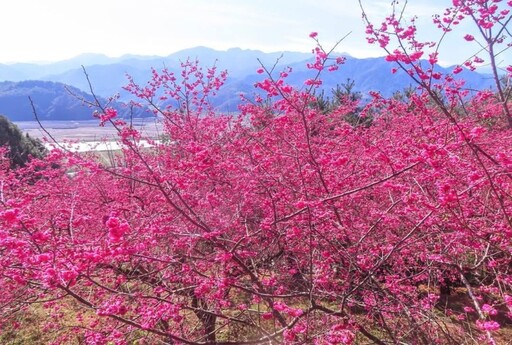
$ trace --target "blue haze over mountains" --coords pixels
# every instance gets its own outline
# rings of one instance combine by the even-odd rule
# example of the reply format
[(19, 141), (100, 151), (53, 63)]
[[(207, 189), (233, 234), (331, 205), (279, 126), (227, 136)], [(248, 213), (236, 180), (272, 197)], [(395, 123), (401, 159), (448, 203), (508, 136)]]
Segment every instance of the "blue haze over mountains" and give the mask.
[[(120, 92), (121, 97), (119, 102), (127, 102), (133, 98), (121, 88), (128, 83), (126, 75), (131, 75), (136, 82), (143, 85), (151, 78), (151, 67), (158, 69), (165, 67), (179, 75), (181, 62), (189, 58), (198, 59), (203, 67), (210, 67), (215, 63), (219, 70), (228, 69), (228, 79), (216, 97), (211, 100), (220, 111), (236, 113), (242, 92), (250, 97), (257, 91), (254, 86), (255, 82), (262, 80), (264, 76), (256, 73), (261, 63), (270, 69), (276, 64), (275, 71), (276, 75), (287, 66), (293, 67), (293, 71), (286, 81), (300, 88), (306, 79), (313, 77), (316, 71), (308, 70), (305, 63), (313, 61), (312, 53), (288, 52), (264, 53), (260, 51), (235, 48), (224, 51), (217, 51), (203, 46), (180, 51), (166, 57), (126, 55), (118, 58), (112, 58), (97, 54), (85, 54), (68, 60), (45, 64), (18, 63), (7, 65), (0, 64), (0, 114), (4, 114), (13, 121), (30, 121), (34, 119), (28, 99), (29, 95), (33, 97), (39, 116), (44, 120), (92, 120), (92, 109), (82, 106), (80, 101), (70, 95), (63, 84), (71, 86), (72, 92), (83, 98), (90, 99), (89, 86), (81, 66), (85, 66), (95, 93), (104, 100)], [(411, 80), (404, 72), (390, 73), (392, 65), (381, 58), (358, 59), (347, 56), (346, 62), (335, 72), (323, 72), (322, 77), (323, 83), (322, 87), (327, 93), (349, 79), (355, 80), (355, 90), (365, 95), (370, 91), (379, 91), (385, 96), (391, 96), (395, 91), (402, 90), (411, 84)], [(491, 87), (493, 81), (486, 75), (464, 71), (456, 77), (466, 79), (466, 86), (476, 90)], [(119, 103), (113, 104), (127, 117), (129, 112)], [(136, 116), (150, 116), (150, 112), (138, 112)]]

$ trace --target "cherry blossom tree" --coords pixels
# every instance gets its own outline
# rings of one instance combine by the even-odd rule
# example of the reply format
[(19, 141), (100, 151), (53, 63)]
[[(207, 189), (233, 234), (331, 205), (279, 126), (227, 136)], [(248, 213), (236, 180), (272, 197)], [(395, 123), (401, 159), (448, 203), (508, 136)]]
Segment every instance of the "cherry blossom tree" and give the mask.
[[(509, 45), (510, 1), (458, 1), (434, 22), (448, 35), (459, 20), (472, 20), (479, 29), (495, 75), (497, 89), (468, 94), (456, 77), (459, 68), (472, 67), (473, 59), (443, 76), (437, 70), (436, 43), (416, 41), (416, 28), (395, 12), (377, 30), (367, 16), (369, 41), (380, 44), (388, 53), (387, 60), (409, 73), (419, 88), (405, 97), (386, 99), (373, 92), (368, 103), (348, 98), (326, 113), (317, 104), (315, 95), (322, 85), (321, 75), (343, 67), (344, 60), (323, 49), (317, 33), (312, 33), (314, 61), (307, 66), (316, 74), (299, 89), (286, 82), (292, 68), (279, 71), (261, 66), (262, 80), (255, 85), (261, 92), (245, 100), (238, 116), (219, 114), (208, 102), (222, 86), (227, 72), (203, 67), (196, 61), (183, 61), (181, 75), (153, 69), (151, 80), (143, 86), (130, 80), (126, 89), (151, 108), (163, 124), (165, 140), (150, 140), (101, 102), (96, 104), (100, 125), (109, 122), (117, 129), (122, 148), (107, 165), (92, 154), (78, 155), (62, 148), (51, 151), (44, 161), (35, 159), (15, 171), (2, 164), (0, 171), (0, 282), (4, 292), (0, 297), (2, 329), (21, 327), (20, 317), (33, 308), (42, 308), (48, 315), (41, 327), (54, 336), (53, 343), (120, 344), (299, 344), (404, 343), (425, 344), (496, 343), (502, 328), (510, 324), (512, 315), (511, 224), (512, 159), (509, 90), (502, 87), (496, 58), (499, 45)], [(465, 297), (461, 306), (450, 305), (450, 294), (458, 284)], [(373, 118), (370, 126), (346, 121), (348, 113)], [(151, 148), (144, 147), (141, 140), (149, 140)]]

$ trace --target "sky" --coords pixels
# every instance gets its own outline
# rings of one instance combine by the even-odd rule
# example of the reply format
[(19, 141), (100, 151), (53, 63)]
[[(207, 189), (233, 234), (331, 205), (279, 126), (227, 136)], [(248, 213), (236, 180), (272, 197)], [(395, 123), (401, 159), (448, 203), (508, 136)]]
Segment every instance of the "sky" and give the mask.
[[(99, 53), (114, 57), (126, 54), (166, 56), (179, 50), (200, 46), (223, 50), (236, 47), (266, 51), (310, 51), (316, 45), (309, 36), (310, 32), (318, 32), (318, 37), (324, 48), (329, 49), (341, 38), (349, 34), (336, 50), (360, 58), (385, 55), (379, 47), (368, 45), (365, 38), (361, 9), (357, 0), (138, 0), (5, 0), (0, 3), (0, 63), (61, 61), (84, 53)], [(409, 0), (406, 9), (406, 17), (418, 16), (418, 25), (425, 36), (436, 41), (442, 34), (430, 24), (433, 13), (441, 13), (451, 0)], [(470, 46), (462, 38), (465, 32), (454, 32), (451, 39), (444, 42), (440, 64), (454, 64), (472, 56), (479, 49), (475, 42)], [(392, 0), (361, 0), (369, 18), (377, 22), (390, 13)], [(510, 51), (500, 55), (501, 60), (511, 63)]]

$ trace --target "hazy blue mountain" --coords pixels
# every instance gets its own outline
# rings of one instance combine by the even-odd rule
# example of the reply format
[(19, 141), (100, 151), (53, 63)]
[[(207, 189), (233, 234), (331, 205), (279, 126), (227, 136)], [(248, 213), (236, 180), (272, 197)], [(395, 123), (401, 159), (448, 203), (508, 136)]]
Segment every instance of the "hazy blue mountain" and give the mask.
[(100, 54), (83, 54), (70, 59), (53, 63), (38, 64), (30, 63), (0, 64), (0, 81), (20, 81), (26, 79), (42, 79), (49, 80), (72, 70), (81, 70), (82, 65), (88, 69), (92, 66), (101, 65), (113, 66), (120, 64), (147, 71), (152, 67), (159, 68), (165, 67), (172, 68), (179, 67), (179, 62), (185, 60), (189, 57), (193, 59), (198, 58), (204, 66), (212, 66), (215, 62), (219, 69), (228, 69), (233, 77), (238, 77), (255, 71), (259, 67), (258, 58), (266, 65), (272, 65), (283, 54), (282, 63), (291, 63), (304, 60), (312, 55), (308, 53), (292, 52), (265, 53), (255, 50), (243, 50), (239, 48), (233, 48), (226, 51), (219, 51), (204, 47), (197, 47), (176, 52), (165, 57), (152, 56), (126, 55), (119, 57), (113, 58)]
[(20, 72), (19, 72), (12, 68), (8, 65), (2, 64), (0, 64), (0, 80), (17, 80), (19, 77)]
[[(305, 63), (314, 61), (312, 53), (290, 52), (265, 53), (257, 50), (245, 50), (238, 48), (233, 48), (226, 51), (220, 51), (205, 47), (198, 47), (180, 51), (165, 57), (129, 55), (113, 58), (98, 54), (84, 54), (68, 60), (45, 64), (20, 64), (0, 65), (0, 80), (19, 81), (36, 79), (67, 84), (89, 93), (89, 86), (81, 65), (85, 66), (96, 95), (107, 97), (120, 93), (122, 101), (128, 101), (134, 98), (122, 89), (127, 83), (127, 74), (133, 77), (136, 82), (143, 85), (151, 78), (151, 68), (161, 69), (165, 67), (179, 74), (180, 62), (190, 58), (199, 60), (204, 67), (209, 67), (215, 64), (219, 70), (227, 69), (229, 75), (225, 85), (213, 101), (215, 106), (224, 111), (235, 112), (240, 101), (240, 93), (251, 95), (256, 91), (253, 84), (265, 77), (255, 72), (262, 64), (271, 70), (275, 65), (275, 76), (287, 66), (293, 67), (293, 71), (288, 79), (289, 83), (297, 87), (303, 87), (304, 80), (313, 77), (316, 72), (308, 69)], [(366, 94), (370, 91), (378, 91), (388, 97), (398, 90), (402, 90), (411, 84), (411, 79), (403, 72), (391, 73), (392, 65), (381, 58), (357, 59), (346, 55), (346, 63), (334, 72), (324, 72), (322, 76), (323, 82), (322, 88), (328, 92), (348, 79), (355, 80), (355, 90)], [(469, 87), (476, 89), (488, 88), (492, 83), (488, 77), (466, 71), (458, 75), (466, 80)], [(38, 90), (41, 95), (43, 85), (48, 85), (53, 91), (46, 95), (53, 94), (56, 98), (58, 93), (48, 84), (40, 84)], [(63, 113), (55, 110), (47, 116), (65, 117)], [(56, 104), (63, 104), (61, 98)], [(446, 70), (439, 67), (441, 72)]]
[(184, 61), (189, 57), (192, 59), (198, 59), (205, 66), (211, 66), (215, 64), (219, 70), (227, 70), (231, 78), (240, 78), (255, 72), (261, 66), (259, 61), (270, 68), (278, 61), (281, 66), (306, 60), (312, 57), (312, 53), (292, 52), (287, 51), (267, 53), (257, 50), (251, 50), (236, 48), (232, 48), (225, 51), (219, 51), (205, 47), (198, 47), (180, 51), (168, 56), (169, 61), (176, 63), (177, 67), (179, 60)]
[[(38, 117), (41, 121), (46, 120), (89, 120), (93, 119), (93, 109), (85, 103), (94, 101), (92, 96), (74, 87), (68, 86), (61, 83), (42, 81), (23, 81), (21, 82), (0, 82), (0, 114), (4, 115), (12, 121), (31, 121), (35, 120), (32, 107), (30, 103), (29, 96), (31, 97)], [(130, 108), (122, 103), (114, 102), (109, 105), (118, 110), (119, 116), (125, 118), (130, 116)], [(138, 109), (134, 117), (150, 116), (149, 112)], [(107, 104), (106, 99), (100, 98), (101, 104)]]
[[(151, 74), (150, 67), (144, 68), (139, 68), (123, 63), (116, 63), (107, 65), (94, 65), (86, 67), (86, 71), (93, 88), (94, 93), (104, 97), (110, 97), (121, 92), (123, 87), (127, 84), (127, 75), (131, 75), (135, 80), (139, 80), (144, 83)], [(89, 84), (83, 69), (81, 67), (76, 69), (72, 69), (60, 74), (46, 76), (40, 79), (48, 81), (53, 81), (74, 86), (86, 92), (90, 93), (90, 89)]]
[[(347, 57), (346, 62), (333, 72), (323, 72), (322, 77), (323, 84), (322, 88), (328, 91), (335, 89), (337, 85), (345, 82), (349, 79), (355, 81), (355, 90), (361, 92), (365, 95), (370, 91), (377, 91), (386, 97), (391, 96), (394, 92), (402, 90), (411, 85), (415, 86), (409, 75), (400, 69), (394, 75), (390, 70), (395, 66), (381, 58), (375, 58), (359, 59)], [(492, 81), (488, 76), (465, 70), (455, 77), (466, 81), (466, 87), (474, 89), (482, 89), (492, 87)], [(313, 78), (316, 74), (317, 70), (309, 70), (302, 61), (301, 63), (292, 64), (293, 71), (288, 79), (291, 84), (298, 87), (302, 85), (306, 79)], [(436, 66), (436, 70), (443, 73), (450, 73), (453, 67), (444, 68), (440, 66)], [(252, 80), (257, 79), (257, 76), (248, 76)]]
[[(400, 70), (393, 74), (391, 70), (393, 65), (381, 58), (358, 59), (347, 57), (346, 62), (333, 72), (323, 72), (322, 77), (323, 84), (317, 92), (325, 91), (328, 96), (338, 85), (346, 83), (348, 79), (355, 82), (354, 91), (362, 92), (363, 98), (368, 99), (370, 91), (378, 91), (385, 97), (390, 97), (397, 91), (401, 91), (410, 86), (414, 86), (412, 80), (408, 74)], [(259, 91), (253, 85), (264, 78), (261, 74), (252, 73), (241, 79), (229, 79), (224, 87), (220, 90), (216, 104), (223, 110), (231, 112), (236, 111), (240, 97), (233, 95), (245, 94), (250, 97)], [(316, 77), (317, 71), (309, 69), (305, 65), (313, 59), (294, 63), (289, 65), (293, 71), (285, 81), (299, 89), (307, 89), (303, 81)], [(465, 70), (455, 77), (466, 80), (466, 88), (477, 89), (492, 88), (492, 79), (488, 76)], [(284, 66), (276, 66), (273, 76), (276, 80)], [(453, 68), (443, 68), (438, 66), (437, 70), (444, 73), (450, 72)]]

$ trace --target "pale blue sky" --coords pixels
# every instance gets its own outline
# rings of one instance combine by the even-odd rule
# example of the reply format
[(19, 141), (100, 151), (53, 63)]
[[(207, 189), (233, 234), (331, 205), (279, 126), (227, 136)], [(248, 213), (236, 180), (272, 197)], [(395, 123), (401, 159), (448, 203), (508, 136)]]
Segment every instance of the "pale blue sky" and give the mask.
[[(34, 61), (54, 61), (66, 59), (84, 53), (102, 53), (113, 57), (125, 54), (154, 55), (165, 56), (176, 51), (201, 45), (221, 50), (233, 47), (262, 50), (266, 52), (288, 50), (309, 52), (315, 43), (308, 37), (310, 32), (317, 31), (321, 41), (326, 48), (348, 33), (352, 32), (346, 40), (339, 46), (338, 51), (348, 53), (356, 57), (379, 56), (385, 54), (377, 47), (369, 46), (364, 38), (364, 27), (361, 17), (361, 11), (357, 0), (120, 0), (7, 0), (0, 3), (0, 63)], [(409, 0), (407, 15), (417, 14), (419, 25), (431, 23), (432, 14), (441, 12), (451, 0)], [(477, 46), (464, 46), (459, 44), (463, 35), (462, 31), (453, 33), (454, 40), (446, 42), (442, 64), (454, 64), (469, 57), (478, 50)], [(390, 13), (391, 0), (363, 0), (369, 17), (379, 19)], [(431, 29), (432, 25), (424, 34), (435, 41), (440, 37), (440, 31)], [(511, 53), (507, 52), (503, 56), (509, 64)]]

